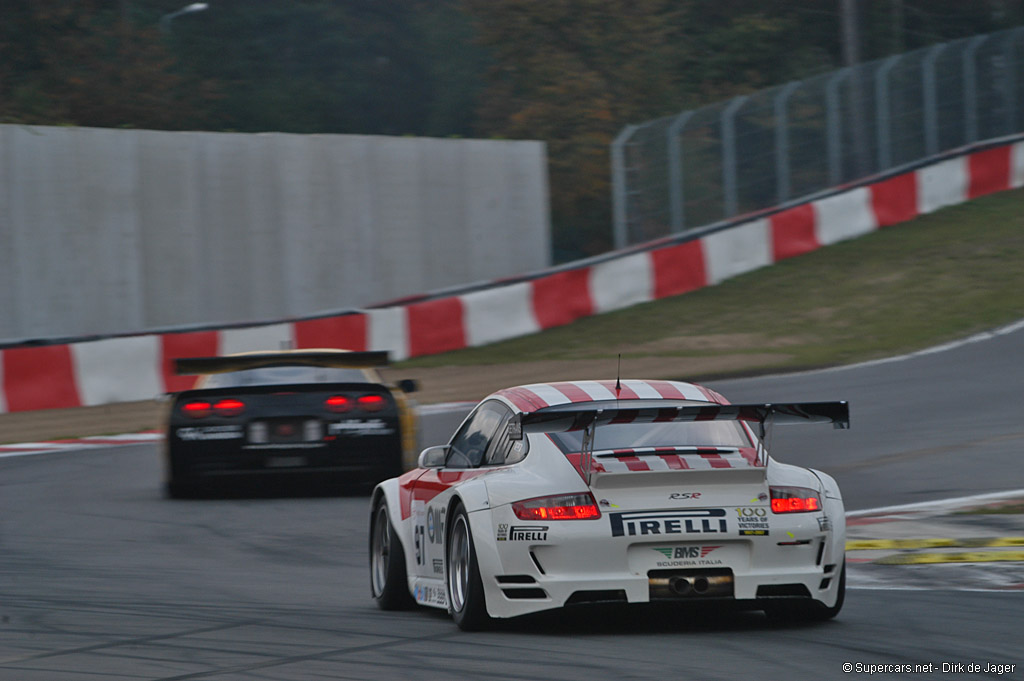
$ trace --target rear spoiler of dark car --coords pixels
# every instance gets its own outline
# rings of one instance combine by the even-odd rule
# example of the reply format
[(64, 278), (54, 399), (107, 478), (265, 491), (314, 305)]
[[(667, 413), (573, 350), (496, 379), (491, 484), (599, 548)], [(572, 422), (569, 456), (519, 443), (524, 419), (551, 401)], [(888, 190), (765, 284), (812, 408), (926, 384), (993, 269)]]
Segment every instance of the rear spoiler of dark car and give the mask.
[(845, 401), (824, 402), (739, 404), (726, 405), (712, 404), (705, 405), (683, 404), (672, 406), (648, 406), (632, 407), (626, 402), (615, 402), (605, 406), (585, 403), (557, 406), (517, 415), (510, 424), (510, 437), (521, 440), (523, 433), (563, 432), (589, 429), (593, 427), (619, 423), (644, 423), (729, 420), (753, 422), (763, 425), (777, 424), (830, 423), (837, 429), (849, 429), (849, 404)]
[(181, 358), (174, 360), (175, 373), (181, 375), (224, 373), (264, 367), (281, 366), (311, 366), (331, 368), (369, 368), (386, 366), (389, 362), (389, 353), (385, 351), (344, 352), (300, 351), (288, 351), (286, 352), (266, 352), (224, 356)]

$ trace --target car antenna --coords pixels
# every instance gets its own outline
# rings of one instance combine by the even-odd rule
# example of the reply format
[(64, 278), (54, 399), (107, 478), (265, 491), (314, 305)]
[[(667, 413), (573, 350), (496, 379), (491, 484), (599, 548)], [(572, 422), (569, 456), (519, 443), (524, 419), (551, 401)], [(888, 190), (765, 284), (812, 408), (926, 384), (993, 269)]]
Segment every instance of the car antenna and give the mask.
[(621, 391), (621, 382), (620, 378), (621, 372), (621, 353), (619, 353), (618, 358), (616, 380), (615, 391), (616, 389), (616, 398), (618, 398)]

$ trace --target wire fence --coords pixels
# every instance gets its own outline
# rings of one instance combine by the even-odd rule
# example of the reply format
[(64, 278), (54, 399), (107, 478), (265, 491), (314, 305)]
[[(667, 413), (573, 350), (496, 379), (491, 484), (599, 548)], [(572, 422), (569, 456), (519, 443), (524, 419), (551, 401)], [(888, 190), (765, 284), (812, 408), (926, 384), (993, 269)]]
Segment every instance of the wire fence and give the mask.
[(911, 164), (945, 151), (1024, 130), (1024, 26), (941, 44), (862, 64), (624, 128), (611, 146), (615, 245), (619, 248), (704, 226), (799, 199), (830, 188)]

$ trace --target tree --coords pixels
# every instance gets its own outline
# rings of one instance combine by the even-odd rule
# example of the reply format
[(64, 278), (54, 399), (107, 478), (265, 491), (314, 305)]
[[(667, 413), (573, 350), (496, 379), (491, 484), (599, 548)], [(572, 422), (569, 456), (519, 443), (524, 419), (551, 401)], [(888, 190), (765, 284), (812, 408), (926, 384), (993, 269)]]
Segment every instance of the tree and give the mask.
[(545, 140), (548, 144), (553, 218), (556, 246), (562, 258), (601, 252), (610, 248), (610, 144), (624, 125), (675, 113), (703, 102), (762, 87), (804, 53), (795, 50), (793, 59), (778, 59), (779, 40), (792, 22), (783, 17), (766, 15), (763, 3), (750, 0), (722, 0), (713, 4), (696, 0), (465, 0), (466, 11), (473, 16), (480, 41), (492, 52), (494, 62), (481, 108), (481, 134)]
[(374, 0), (294, 0), (285, 4), (277, 0), (220, 0), (203, 13), (175, 30), (171, 40), (189, 74), (217, 80), (224, 96), (209, 109), (214, 127), (227, 130), (406, 135), (468, 135), (476, 85), (480, 80), (476, 48), (463, 38), (468, 31), (468, 20), (456, 11), (451, 0), (408, 0), (385, 2)]
[(71, 3), (60, 0), (4, 0), (4, 21), (0, 30), (0, 117), (7, 122), (105, 127), (141, 127), (174, 129), (188, 126), (195, 121), (196, 103), (204, 97), (204, 88), (195, 88), (174, 72), (174, 58), (165, 48), (155, 25), (141, 28), (123, 20), (118, 10), (99, 0), (81, 0)]

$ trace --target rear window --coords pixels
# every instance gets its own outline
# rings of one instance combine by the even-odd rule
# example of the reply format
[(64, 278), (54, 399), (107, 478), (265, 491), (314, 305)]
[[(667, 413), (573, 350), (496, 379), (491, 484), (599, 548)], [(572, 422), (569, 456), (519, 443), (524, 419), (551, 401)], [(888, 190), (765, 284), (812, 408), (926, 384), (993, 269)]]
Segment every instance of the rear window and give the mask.
[[(735, 421), (706, 421), (702, 422), (680, 422), (625, 424), (610, 424), (596, 427), (593, 451), (656, 447), (704, 446), (744, 448), (754, 446), (739, 422)], [(563, 453), (581, 452), (583, 431), (550, 433), (551, 438)]]
[(369, 382), (361, 369), (323, 367), (300, 365), (264, 367), (209, 375), (202, 388), (218, 388), (262, 385), (316, 383), (344, 383), (348, 382), (363, 383)]

